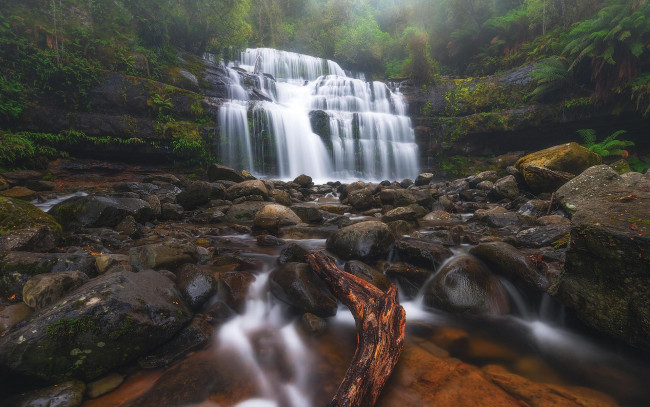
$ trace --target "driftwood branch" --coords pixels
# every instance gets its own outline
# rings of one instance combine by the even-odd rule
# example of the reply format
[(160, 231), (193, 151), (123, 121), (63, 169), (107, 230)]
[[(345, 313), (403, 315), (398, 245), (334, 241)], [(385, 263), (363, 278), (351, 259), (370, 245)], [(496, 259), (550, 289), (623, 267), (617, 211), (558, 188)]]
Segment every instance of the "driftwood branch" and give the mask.
[(394, 285), (385, 293), (373, 285), (357, 277), (340, 270), (331, 258), (320, 252), (307, 255), (308, 261), (314, 271), (327, 283), (336, 297), (349, 308), (355, 318), (358, 344), (351, 364), (336, 394), (326, 406), (331, 407), (372, 407), (397, 363), (404, 342), (405, 312), (398, 302), (397, 289)]

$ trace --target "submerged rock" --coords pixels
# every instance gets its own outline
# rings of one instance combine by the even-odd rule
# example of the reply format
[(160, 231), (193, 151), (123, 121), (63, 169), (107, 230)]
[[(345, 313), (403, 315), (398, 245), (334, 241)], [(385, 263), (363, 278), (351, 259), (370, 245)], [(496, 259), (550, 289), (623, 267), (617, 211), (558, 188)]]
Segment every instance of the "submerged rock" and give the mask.
[(113, 273), (92, 280), (76, 290), (61, 301), (35, 314), (28, 323), (14, 329), (0, 339), (0, 363), (20, 373), (50, 381), (74, 378), (88, 381), (107, 373), (115, 367), (132, 361), (168, 340), (190, 320), (191, 313), (172, 281), (154, 271), (145, 271), (138, 273)]
[(458, 256), (446, 264), (436, 275), (430, 283), (423, 289), (425, 302), (427, 305), (455, 313), (486, 314), (494, 315), (505, 314), (509, 313), (509, 303), (507, 295), (496, 278), (471, 256)]
[(351, 225), (343, 228), (337, 231), (327, 239), (326, 245), (327, 249), (344, 259), (371, 260), (375, 260), (386, 256), (395, 239), (391, 231), (385, 223), (376, 221), (367, 221)]
[(303, 312), (309, 312), (321, 317), (329, 317), (335, 315), (337, 310), (337, 302), (331, 293), (327, 290), (326, 285), (311, 269), (307, 263), (287, 263), (272, 272), (269, 278), (271, 291), (277, 298)]

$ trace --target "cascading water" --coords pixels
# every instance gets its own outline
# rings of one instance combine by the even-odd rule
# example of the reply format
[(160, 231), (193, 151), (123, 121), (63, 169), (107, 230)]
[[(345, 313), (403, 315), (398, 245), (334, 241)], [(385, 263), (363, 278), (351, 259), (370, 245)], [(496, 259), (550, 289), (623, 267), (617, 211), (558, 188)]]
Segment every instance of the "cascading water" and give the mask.
[[(223, 105), (219, 116), (221, 128), (220, 147), (222, 163), (257, 174), (289, 179), (305, 172), (318, 180), (361, 178), (375, 180), (413, 178), (419, 173), (418, 150), (410, 120), (406, 115), (406, 105), (401, 95), (392, 91), (383, 83), (349, 78), (336, 62), (304, 55), (270, 49), (249, 49), (242, 53), (238, 66), (253, 74), (257, 91), (270, 101), (247, 102), (248, 97), (241, 97), (239, 78), (231, 77), (238, 72), (229, 68), (231, 83), (229, 97), (234, 100)], [(243, 128), (242, 106), (246, 106), (246, 120), (247, 128)]]

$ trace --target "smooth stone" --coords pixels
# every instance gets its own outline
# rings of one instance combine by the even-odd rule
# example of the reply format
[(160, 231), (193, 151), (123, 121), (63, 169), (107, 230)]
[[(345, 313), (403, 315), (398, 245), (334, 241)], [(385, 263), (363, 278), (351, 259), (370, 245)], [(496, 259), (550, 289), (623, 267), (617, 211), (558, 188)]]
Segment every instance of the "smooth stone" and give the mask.
[(76, 288), (86, 283), (89, 279), (87, 275), (78, 271), (63, 271), (65, 272), (39, 274), (29, 279), (23, 287), (22, 299), (25, 303), (37, 311), (46, 307), (54, 303)]

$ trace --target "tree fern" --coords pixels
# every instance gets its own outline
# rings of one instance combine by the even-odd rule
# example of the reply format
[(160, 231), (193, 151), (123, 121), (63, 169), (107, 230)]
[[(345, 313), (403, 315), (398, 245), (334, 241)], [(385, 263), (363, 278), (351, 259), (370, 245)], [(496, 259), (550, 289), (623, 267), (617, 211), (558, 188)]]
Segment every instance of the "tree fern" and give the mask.
[(583, 145), (591, 151), (605, 157), (611, 156), (626, 155), (625, 147), (632, 146), (635, 144), (631, 141), (627, 140), (618, 140), (619, 136), (627, 132), (624, 130), (619, 130), (613, 133), (600, 142), (596, 143), (596, 133), (594, 129), (581, 129), (576, 132), (583, 138)]
[(596, 134), (594, 129), (581, 129), (576, 132), (582, 137), (583, 141), (585, 147), (590, 148), (596, 143)]
[(536, 69), (530, 74), (537, 83), (536, 88), (530, 93), (529, 97), (535, 100), (539, 101), (563, 89), (566, 89), (570, 83), (570, 75), (566, 67), (565, 61), (558, 57), (551, 57), (538, 64)]

